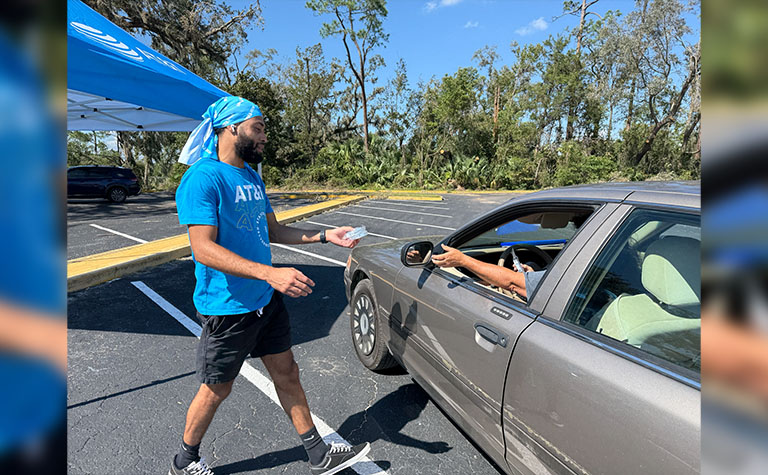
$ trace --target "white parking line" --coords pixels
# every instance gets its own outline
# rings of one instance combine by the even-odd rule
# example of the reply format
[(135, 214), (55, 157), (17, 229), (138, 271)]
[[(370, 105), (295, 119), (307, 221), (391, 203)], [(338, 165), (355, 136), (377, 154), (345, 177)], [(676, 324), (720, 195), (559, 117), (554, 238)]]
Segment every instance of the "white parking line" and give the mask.
[[(201, 329), (199, 325), (141, 281), (134, 281), (132, 284), (165, 311), (180, 323), (198, 338), (200, 338)], [(272, 381), (251, 365), (249, 362), (245, 362), (239, 373), (280, 407), (280, 403)], [(350, 444), (337, 433), (326, 423), (312, 413), (313, 420), (321, 436), (326, 440), (339, 443)], [(367, 457), (363, 457), (361, 461), (351, 467), (360, 475), (384, 475), (388, 473)]]
[[(338, 227), (338, 226), (321, 223), (313, 221), (306, 221), (306, 223), (332, 228), (334, 228)], [(368, 232), (369, 235), (388, 239), (392, 240), (399, 239), (397, 238), (385, 235)]]
[(404, 206), (420, 208), (427, 209), (450, 210), (450, 207), (445, 207), (422, 205), (416, 205), (408, 203), (405, 203), (393, 200), (382, 201), (370, 200), (364, 202), (366, 203), (383, 204), (387, 204), (397, 206)]
[(405, 213), (423, 215), (438, 217), (449, 218), (453, 218), (453, 216), (438, 214), (417, 211), (397, 209), (387, 208), (368, 206), (357, 205), (353, 205), (354, 207), (361, 208), (381, 210), (391, 211)]
[(90, 224), (90, 226), (101, 230), (106, 231), (119, 236), (141, 243), (147, 243), (148, 241), (128, 235), (129, 234), (122, 233), (105, 227), (94, 224)]
[(346, 212), (340, 211), (335, 211), (335, 213), (366, 218), (375, 219), (412, 225), (417, 226), (422, 226), (431, 227), (453, 231), (455, 228), (446, 227), (437, 225), (426, 224), (422, 223), (416, 223), (404, 221), (385, 218)]

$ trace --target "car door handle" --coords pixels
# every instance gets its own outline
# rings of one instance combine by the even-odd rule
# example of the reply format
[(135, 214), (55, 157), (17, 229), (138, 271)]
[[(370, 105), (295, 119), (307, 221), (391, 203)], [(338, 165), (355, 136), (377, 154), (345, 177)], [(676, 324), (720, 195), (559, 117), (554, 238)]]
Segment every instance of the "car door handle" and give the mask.
[(482, 324), (477, 323), (474, 327), (478, 334), (486, 340), (496, 345), (503, 347), (507, 347), (507, 338), (499, 333), (494, 329)]

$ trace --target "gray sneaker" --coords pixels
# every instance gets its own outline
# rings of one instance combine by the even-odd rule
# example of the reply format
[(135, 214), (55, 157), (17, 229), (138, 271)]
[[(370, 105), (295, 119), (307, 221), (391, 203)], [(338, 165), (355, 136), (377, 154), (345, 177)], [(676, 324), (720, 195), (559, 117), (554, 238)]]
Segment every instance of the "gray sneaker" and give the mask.
[(370, 451), (370, 445), (368, 442), (354, 446), (332, 443), (323, 460), (317, 465), (310, 465), (312, 475), (330, 475), (335, 474), (346, 468), (352, 466), (365, 456)]
[(213, 471), (209, 468), (205, 462), (204, 458), (201, 458), (199, 461), (191, 463), (182, 469), (177, 469), (173, 460), (168, 475), (214, 475)]

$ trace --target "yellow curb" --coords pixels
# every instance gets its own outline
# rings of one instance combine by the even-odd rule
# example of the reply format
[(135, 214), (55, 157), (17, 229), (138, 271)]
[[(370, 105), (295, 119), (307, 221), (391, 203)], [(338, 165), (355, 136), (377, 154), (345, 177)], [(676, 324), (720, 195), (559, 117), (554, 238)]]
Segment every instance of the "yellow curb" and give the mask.
[[(191, 251), (187, 233), (123, 248), (70, 260), (67, 266), (67, 291), (71, 292), (109, 281), (140, 270), (191, 255)], [(365, 199), (365, 196), (347, 196), (345, 197), (327, 201), (286, 211), (276, 213), (277, 220), (282, 224), (286, 224)]]
[(307, 192), (303, 193), (290, 193), (288, 194), (277, 191), (268, 191), (268, 193), (275, 194), (281, 194), (280, 198), (297, 199), (315, 198), (322, 197), (329, 199), (341, 198), (345, 197), (350, 196), (350, 193), (342, 194), (331, 194), (323, 192), (323, 193), (318, 192), (318, 193)]
[(389, 195), (384, 198), (387, 200), (401, 200), (422, 201), (443, 201), (442, 196), (418, 196), (396, 195)]
[(285, 224), (299, 220), (323, 212), (353, 203), (365, 199), (365, 196), (356, 196), (342, 195), (343, 197), (319, 203), (281, 212), (276, 214), (276, 218), (280, 223)]

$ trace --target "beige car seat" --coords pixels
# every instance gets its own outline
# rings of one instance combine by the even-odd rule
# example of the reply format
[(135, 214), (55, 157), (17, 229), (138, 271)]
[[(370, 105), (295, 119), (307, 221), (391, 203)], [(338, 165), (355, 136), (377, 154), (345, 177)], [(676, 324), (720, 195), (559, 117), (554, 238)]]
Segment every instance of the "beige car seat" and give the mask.
[(599, 320), (596, 331), (619, 341), (623, 341), (667, 360), (691, 366), (698, 365), (700, 350), (700, 295), (701, 291), (700, 242), (691, 238), (670, 236), (656, 241), (648, 247), (641, 269), (641, 282), (647, 293), (635, 295), (623, 294), (612, 301)]

